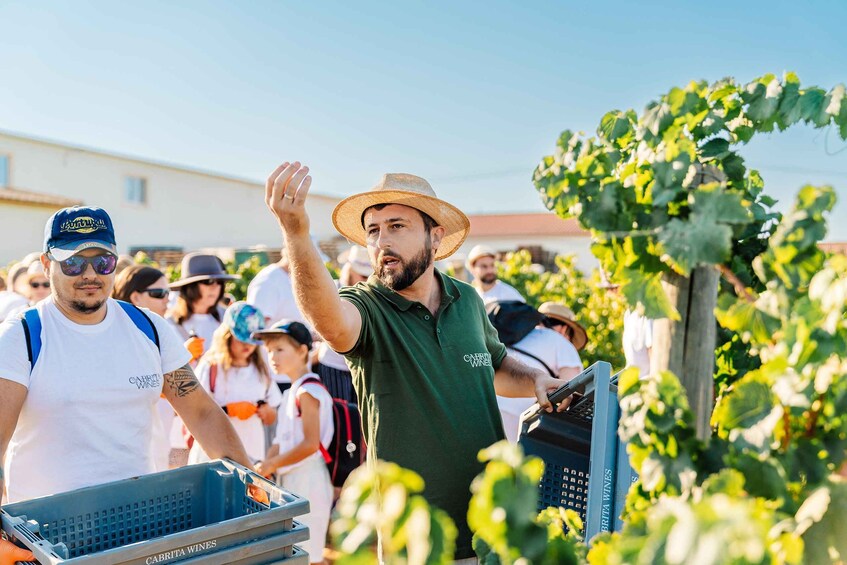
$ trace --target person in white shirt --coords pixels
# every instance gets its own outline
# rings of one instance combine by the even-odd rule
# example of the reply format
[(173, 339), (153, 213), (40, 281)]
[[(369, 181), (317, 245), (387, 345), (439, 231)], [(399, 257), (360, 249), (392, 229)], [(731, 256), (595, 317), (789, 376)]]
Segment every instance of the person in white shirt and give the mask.
[(323, 453), (329, 446), (334, 434), (332, 399), (317, 375), (308, 371), (308, 359), (312, 344), (310, 330), (300, 322), (283, 320), (266, 330), (255, 332), (252, 336), (263, 341), (268, 351), (272, 371), (289, 375), (293, 383), (291, 388), (285, 391), (279, 411), (276, 437), (264, 461), (255, 466), (258, 473), (267, 476), (277, 471), (279, 482), (284, 488), (309, 500), (311, 512), (297, 519), (309, 527), (310, 538), (306, 545), (312, 563), (323, 563), (324, 543), (328, 527), (332, 503), (333, 489)]
[(639, 368), (641, 379), (649, 376), (651, 371), (650, 358), (653, 337), (652, 326), (653, 321), (647, 318), (637, 311), (627, 309), (624, 315), (622, 341), (627, 367), (635, 366)]
[(51, 283), (51, 295), (21, 317), (0, 323), (0, 469), (0, 491), (5, 485), (8, 501), (13, 502), (145, 474), (155, 469), (152, 445), (152, 432), (158, 398), (163, 393), (210, 455), (229, 458), (249, 467), (251, 463), (228, 419), (203, 390), (188, 363), (189, 354), (169, 324), (158, 315), (109, 298), (114, 285), (117, 256), (112, 221), (104, 210), (94, 207), (76, 207), (59, 210), (48, 221), (41, 263)]
[(248, 285), (246, 301), (259, 309), (265, 315), (265, 323), (269, 326), (283, 319), (305, 322), (302, 314), (297, 307), (293, 293), (288, 267), (288, 260), (283, 250), (282, 258), (277, 262), (263, 268), (252, 280)]
[(467, 261), (467, 267), (475, 279), (471, 283), (482, 298), (485, 304), (495, 301), (499, 302), (514, 301), (525, 302), (525, 298), (512, 286), (497, 279), (496, 262), (497, 254), (492, 248), (482, 245), (478, 245), (470, 250)]
[(8, 272), (6, 280), (7, 285), (7, 289), (0, 292), (0, 322), (6, 319), (14, 311), (18, 311), (21, 307), (25, 307), (29, 304), (26, 295), (26, 284), (24, 280), (29, 265), (23, 262), (19, 262), (11, 266)]
[[(266, 450), (264, 427), (276, 423), (277, 411), (283, 397), (272, 380), (263, 355), (258, 347), (262, 343), (250, 337), (252, 333), (264, 328), (264, 317), (259, 310), (245, 302), (235, 302), (226, 311), (221, 325), (214, 334), (211, 347), (200, 360), (197, 369), (198, 378), (201, 384), (212, 396), (215, 401), (227, 414), (251, 459), (258, 462), (264, 458)], [(198, 444), (194, 442), (189, 455), (189, 464), (208, 461), (208, 457)]]

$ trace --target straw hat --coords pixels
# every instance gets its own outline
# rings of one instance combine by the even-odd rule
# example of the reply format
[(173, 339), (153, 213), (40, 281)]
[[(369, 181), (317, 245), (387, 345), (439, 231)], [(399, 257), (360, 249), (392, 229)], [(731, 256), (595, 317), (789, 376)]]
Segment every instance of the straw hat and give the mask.
[(583, 349), (587, 342), (587, 335), (585, 329), (574, 320), (575, 316), (572, 310), (562, 304), (551, 302), (544, 302), (538, 309), (538, 311), (548, 317), (559, 321), (570, 327), (573, 331), (572, 342), (575, 348), (579, 351)]
[(188, 284), (210, 279), (223, 281), (240, 279), (240, 275), (232, 275), (226, 272), (225, 268), (221, 259), (214, 255), (195, 253), (189, 253), (183, 257), (181, 264), (181, 279), (169, 284), (169, 288), (173, 289), (188, 285)]
[(368, 277), (372, 275), (374, 271), (367, 252), (365, 248), (357, 245), (353, 245), (348, 249), (341, 253), (337, 258), (338, 263), (342, 266), (349, 263), (352, 270), (361, 276)]
[(480, 244), (473, 247), (470, 251), (467, 259), (466, 266), (470, 270), (479, 258), (486, 257), (491, 257), (495, 259), (497, 258), (497, 253), (492, 247)]
[(439, 226), (443, 226), (446, 232), (435, 256), (435, 260), (445, 258), (457, 250), (468, 235), (470, 224), (468, 218), (456, 207), (438, 198), (431, 186), (425, 179), (409, 174), (396, 173), (384, 175), (379, 183), (368, 191), (351, 196), (338, 203), (333, 212), (332, 219), (335, 227), (346, 239), (366, 247), (366, 234), (363, 224), (363, 215), (365, 210), (378, 204), (397, 204), (412, 207), (429, 215)]

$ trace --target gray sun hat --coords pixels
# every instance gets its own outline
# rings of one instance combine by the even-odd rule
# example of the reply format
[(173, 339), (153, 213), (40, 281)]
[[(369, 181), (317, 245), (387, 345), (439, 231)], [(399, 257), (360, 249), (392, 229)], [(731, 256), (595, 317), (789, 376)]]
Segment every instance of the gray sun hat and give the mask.
[(182, 287), (192, 283), (211, 279), (224, 281), (229, 280), (236, 280), (242, 278), (238, 275), (233, 275), (226, 272), (224, 265), (221, 259), (214, 255), (195, 253), (189, 253), (183, 257), (181, 264), (181, 279), (169, 284), (169, 288), (173, 289)]

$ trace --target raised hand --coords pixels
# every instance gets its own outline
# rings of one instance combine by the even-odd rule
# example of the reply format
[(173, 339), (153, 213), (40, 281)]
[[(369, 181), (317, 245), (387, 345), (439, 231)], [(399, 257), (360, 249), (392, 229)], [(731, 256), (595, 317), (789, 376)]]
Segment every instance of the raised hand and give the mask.
[(309, 221), (304, 205), (311, 183), (311, 179), (308, 168), (296, 161), (292, 163), (286, 162), (275, 169), (268, 178), (266, 184), (265, 203), (277, 219), (285, 234), (290, 235), (308, 235), (309, 229)]

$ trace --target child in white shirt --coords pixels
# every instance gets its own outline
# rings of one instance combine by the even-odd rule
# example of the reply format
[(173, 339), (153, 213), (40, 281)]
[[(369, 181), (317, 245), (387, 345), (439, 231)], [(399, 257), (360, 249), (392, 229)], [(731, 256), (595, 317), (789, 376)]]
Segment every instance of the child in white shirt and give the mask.
[(297, 519), (309, 527), (310, 539), (306, 546), (312, 563), (322, 563), (325, 540), (328, 528), (333, 495), (333, 489), (323, 453), (333, 439), (332, 398), (314, 373), (309, 372), (308, 359), (312, 344), (311, 334), (304, 324), (294, 321), (281, 320), (268, 329), (253, 333), (254, 338), (262, 340), (268, 351), (271, 368), (274, 373), (288, 375), (292, 382), (291, 388), (285, 391), (279, 411), (276, 437), (265, 459), (255, 467), (258, 473), (266, 476), (278, 471), (278, 481), (283, 488), (309, 500), (310, 513)]

